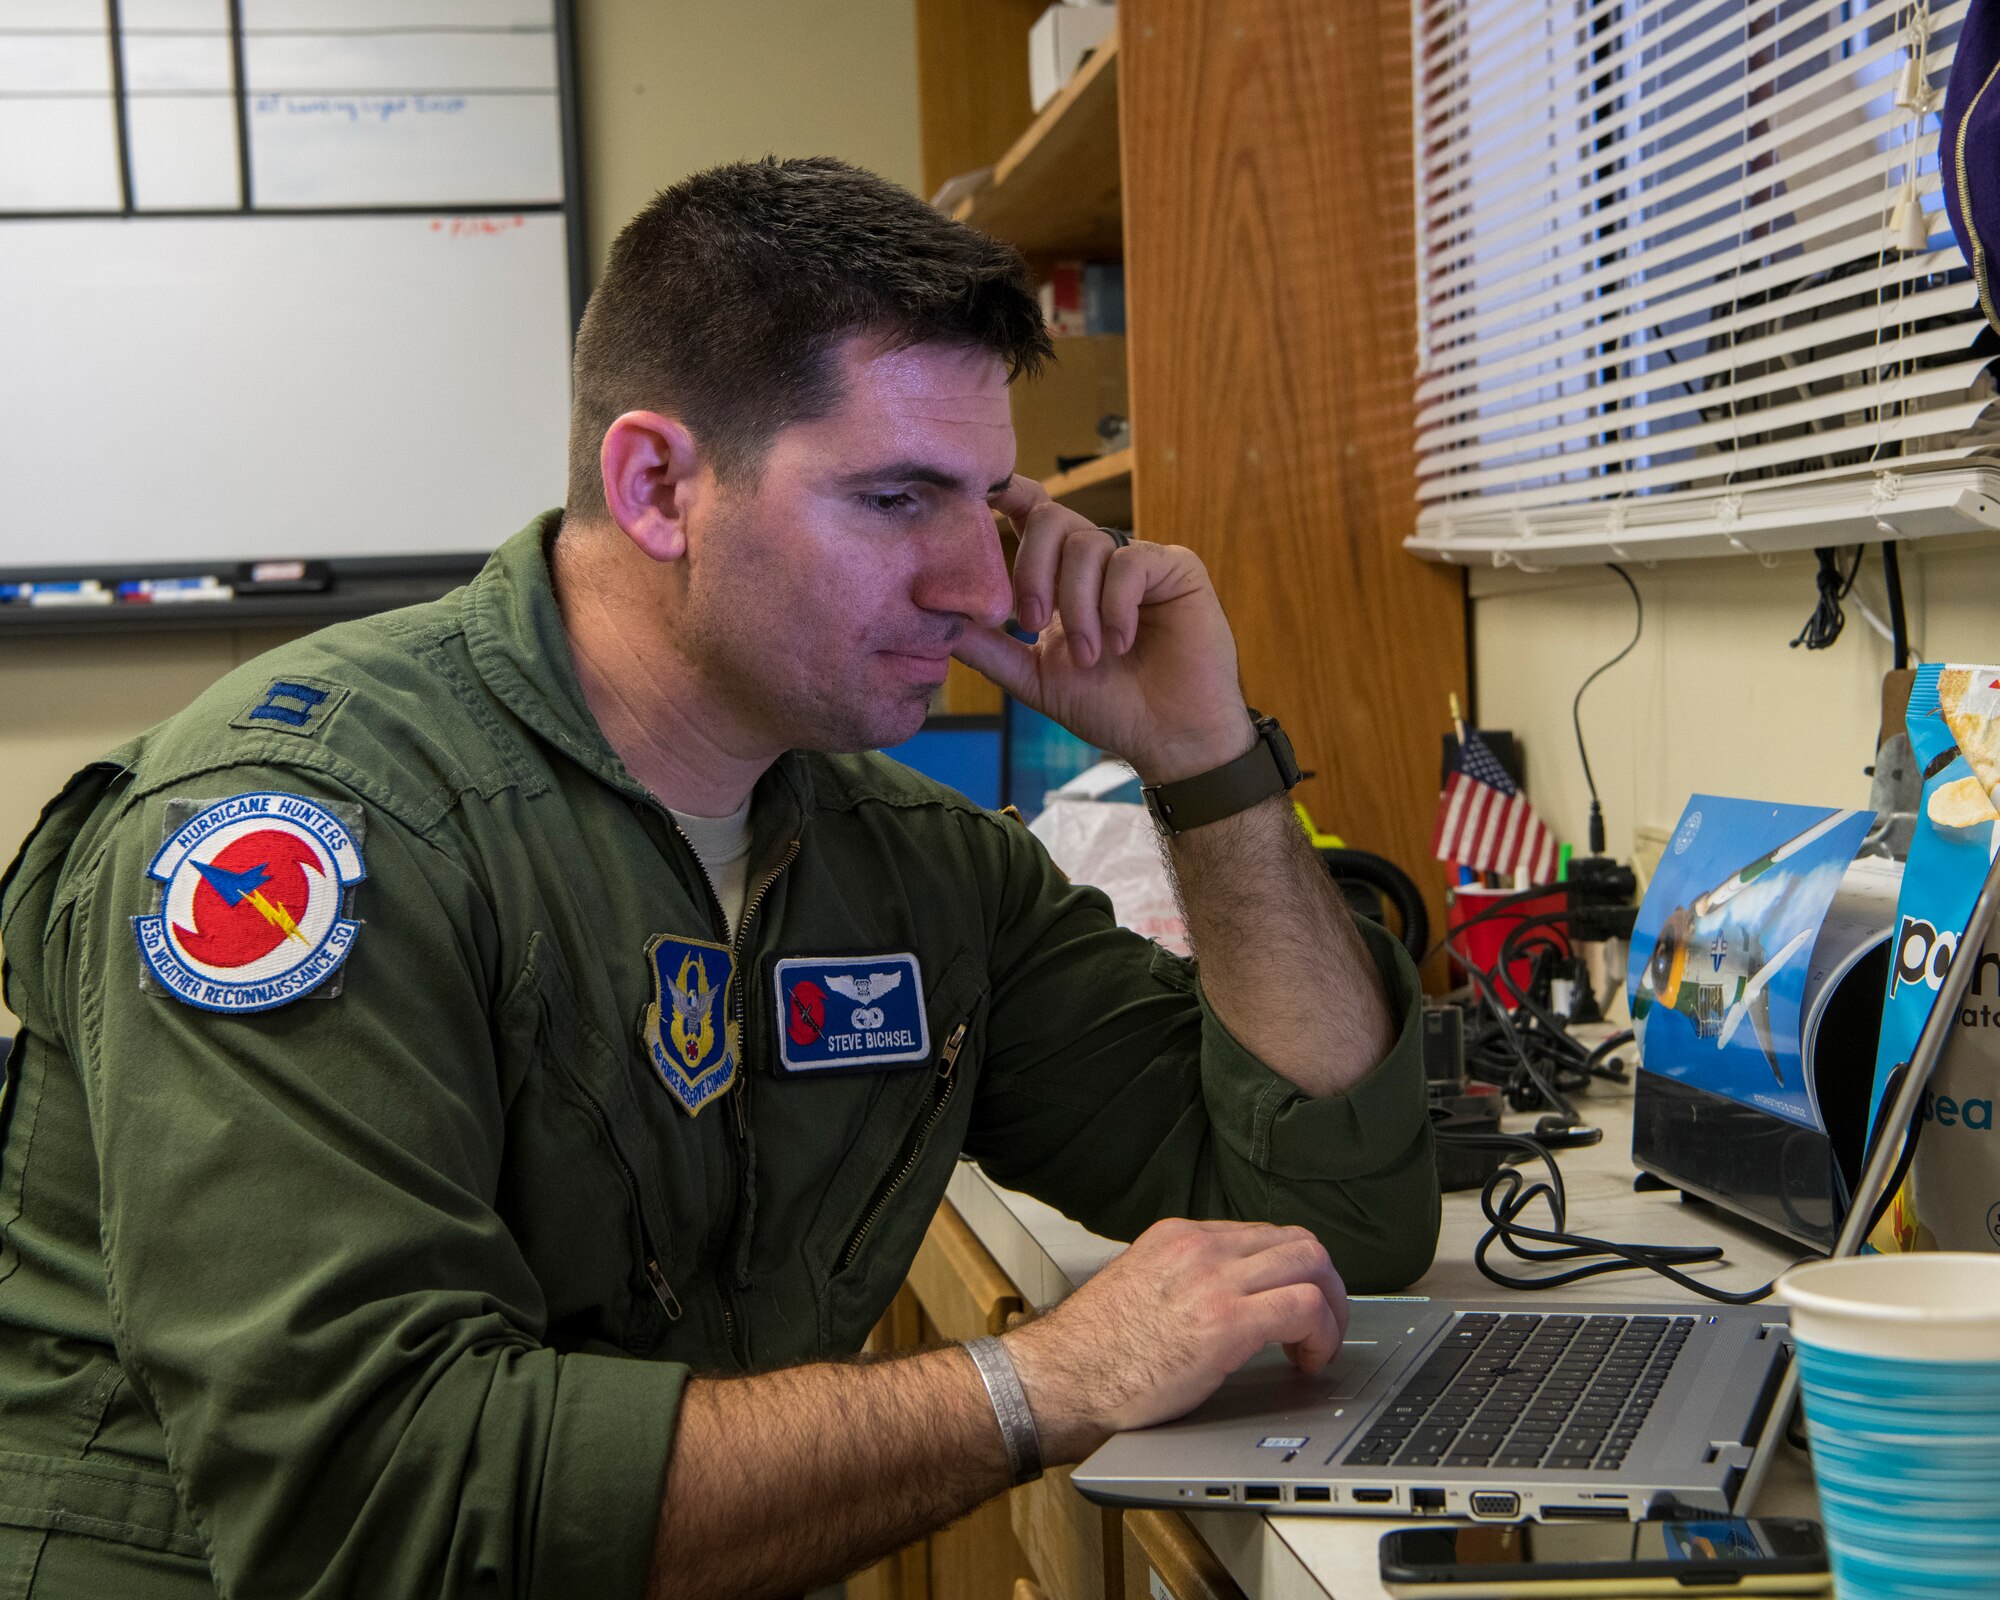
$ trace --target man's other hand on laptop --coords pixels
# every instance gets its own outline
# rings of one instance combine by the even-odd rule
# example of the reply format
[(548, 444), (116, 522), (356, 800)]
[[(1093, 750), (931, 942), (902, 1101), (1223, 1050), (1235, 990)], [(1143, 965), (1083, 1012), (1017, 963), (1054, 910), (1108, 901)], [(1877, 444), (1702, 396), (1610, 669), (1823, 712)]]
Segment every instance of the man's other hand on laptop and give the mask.
[(1157, 1224), (1050, 1313), (1004, 1335), (1036, 1418), (1046, 1459), (1053, 1463), (1077, 1461), (1113, 1433), (1179, 1417), (1213, 1393), (1224, 1379), (1270, 1343), (1280, 1343), (1299, 1370), (1316, 1374), (1338, 1353), (1349, 1318), (1348, 1295), (1323, 1246), (1307, 1229), (1256, 1223), (1168, 1219)]

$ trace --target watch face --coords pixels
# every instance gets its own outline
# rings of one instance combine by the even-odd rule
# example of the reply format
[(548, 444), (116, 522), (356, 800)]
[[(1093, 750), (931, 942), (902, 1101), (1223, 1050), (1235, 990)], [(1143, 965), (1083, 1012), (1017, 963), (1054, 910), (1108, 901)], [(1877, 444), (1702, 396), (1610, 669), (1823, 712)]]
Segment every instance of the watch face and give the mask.
[(1261, 736), (1265, 739), (1277, 763), (1284, 787), (1288, 790), (1299, 782), (1303, 776), (1288, 736), (1274, 717), (1262, 717), (1257, 724)]

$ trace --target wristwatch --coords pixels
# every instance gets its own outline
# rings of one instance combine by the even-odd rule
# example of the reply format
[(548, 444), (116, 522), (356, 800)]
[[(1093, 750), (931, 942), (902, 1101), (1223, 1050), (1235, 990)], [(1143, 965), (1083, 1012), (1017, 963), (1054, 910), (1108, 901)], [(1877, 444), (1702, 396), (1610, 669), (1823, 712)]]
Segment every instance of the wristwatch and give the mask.
[(1258, 740), (1247, 753), (1217, 768), (1174, 782), (1142, 788), (1146, 805), (1160, 828), (1169, 835), (1179, 834), (1235, 814), (1294, 787), (1303, 777), (1289, 740), (1275, 718), (1249, 710)]

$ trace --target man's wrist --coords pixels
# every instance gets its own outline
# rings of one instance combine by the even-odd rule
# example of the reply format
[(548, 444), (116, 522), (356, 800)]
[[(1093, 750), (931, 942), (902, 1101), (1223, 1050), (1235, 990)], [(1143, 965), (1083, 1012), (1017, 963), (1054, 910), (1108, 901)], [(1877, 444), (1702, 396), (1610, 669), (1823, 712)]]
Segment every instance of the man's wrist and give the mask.
[(1210, 771), (1246, 754), (1259, 739), (1250, 714), (1246, 708), (1239, 713), (1240, 720), (1232, 719), (1217, 729), (1192, 732), (1126, 758), (1146, 787), (1176, 782)]

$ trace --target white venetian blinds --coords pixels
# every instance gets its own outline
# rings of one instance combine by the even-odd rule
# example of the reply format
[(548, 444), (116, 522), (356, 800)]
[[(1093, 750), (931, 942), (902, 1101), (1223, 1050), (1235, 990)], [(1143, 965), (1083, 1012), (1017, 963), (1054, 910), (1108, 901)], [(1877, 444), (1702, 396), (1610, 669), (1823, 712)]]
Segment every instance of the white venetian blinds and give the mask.
[(1941, 203), (1937, 114), (1965, 1), (1927, 6), (1855, 0), (1415, 0), (1419, 290), (1419, 530), (1411, 548), (1439, 558), (1528, 564), (1818, 545), (2000, 522), (1980, 419), (1992, 387), (1972, 343), (1984, 324)]

